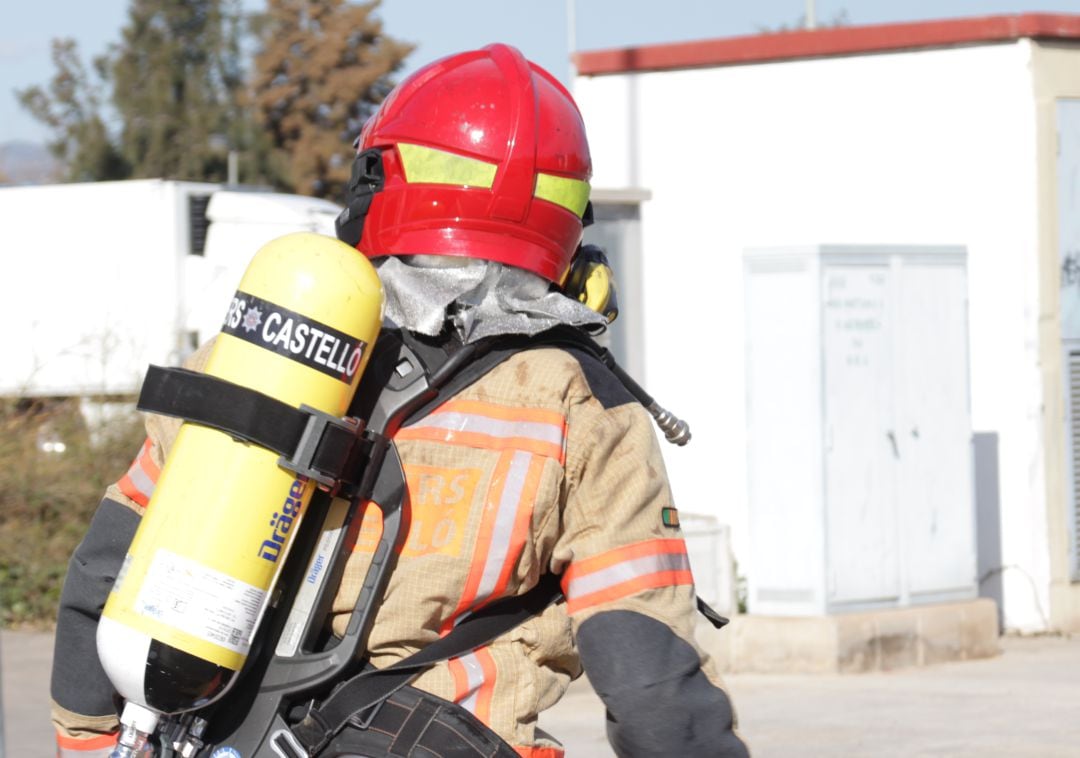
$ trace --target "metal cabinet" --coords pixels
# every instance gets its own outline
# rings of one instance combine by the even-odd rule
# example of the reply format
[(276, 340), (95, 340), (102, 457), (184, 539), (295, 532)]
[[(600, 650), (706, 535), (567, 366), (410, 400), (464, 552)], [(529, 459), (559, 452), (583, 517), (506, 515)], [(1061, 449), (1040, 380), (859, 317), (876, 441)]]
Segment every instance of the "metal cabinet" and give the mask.
[(974, 512), (971, 467), (965, 253), (961, 247), (818, 246), (747, 251), (744, 260), (746, 305), (748, 454), (751, 566), (747, 579), (751, 613), (809, 615), (966, 598), (976, 596)]
[(1059, 303), (1065, 397), (1064, 439), (1066, 478), (1065, 528), (1069, 542), (1069, 578), (1075, 582), (1080, 581), (1080, 98), (1062, 98), (1056, 104), (1057, 147), (1056, 164), (1058, 212), (1057, 236), (1060, 284)]

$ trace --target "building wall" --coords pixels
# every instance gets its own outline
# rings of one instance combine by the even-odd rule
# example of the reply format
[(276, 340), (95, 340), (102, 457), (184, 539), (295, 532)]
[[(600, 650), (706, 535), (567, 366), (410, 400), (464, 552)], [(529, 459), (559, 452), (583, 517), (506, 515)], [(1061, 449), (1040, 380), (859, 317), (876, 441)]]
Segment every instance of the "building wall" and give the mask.
[(653, 194), (643, 208), (644, 382), (652, 394), (691, 422), (695, 437), (686, 448), (664, 450), (679, 507), (730, 522), (740, 574), (755, 570), (747, 548), (744, 328), (741, 257), (746, 247), (810, 244), (962, 244), (969, 252), (972, 420), (974, 431), (1000, 435), (1002, 563), (1020, 567), (1006, 573), (1006, 620), (1011, 627), (1041, 628), (1048, 600), (1042, 410), (1043, 379), (1039, 370), (1035, 128), (1030, 41), (1004, 44), (577, 79), (574, 89), (590, 133), (596, 187), (640, 186)]
[[(1080, 583), (1071, 581), (1068, 545), (1072, 535), (1068, 525), (1072, 493), (1067, 484), (1070, 475), (1066, 437), (1065, 371), (1061, 346), (1062, 330), (1060, 305), (1059, 214), (1078, 210), (1063, 208), (1057, 196), (1057, 103), (1060, 98), (1080, 98), (1080, 45), (1065, 43), (1040, 43), (1033, 45), (1033, 70), (1037, 118), (1039, 241), (1041, 307), (1039, 335), (1044, 393), (1043, 433), (1046, 452), (1046, 484), (1047, 498), (1045, 512), (1050, 579), (1050, 600), (1049, 613), (1053, 628), (1080, 631)], [(1036, 544), (1031, 546), (1033, 553), (1043, 546)]]

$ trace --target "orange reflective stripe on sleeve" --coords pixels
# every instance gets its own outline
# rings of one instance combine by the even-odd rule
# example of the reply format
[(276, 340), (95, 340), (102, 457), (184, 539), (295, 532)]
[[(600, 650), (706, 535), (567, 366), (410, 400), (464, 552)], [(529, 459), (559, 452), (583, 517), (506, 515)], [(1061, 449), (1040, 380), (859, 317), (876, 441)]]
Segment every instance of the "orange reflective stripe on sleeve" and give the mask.
[(514, 746), (514, 750), (523, 758), (564, 758), (565, 754), (563, 749), (554, 747), (518, 746)]
[(450, 659), (448, 665), (454, 681), (455, 689), (453, 701), (465, 708), (485, 724), (490, 724), (492, 699), (496, 678), (496, 666), (490, 651), (485, 647), (477, 649), (466, 655)]
[(494, 470), (485, 502), (477, 539), (463, 593), (454, 611), (447, 618), (442, 631), (446, 634), (464, 614), (503, 596), (527, 540), (536, 497), (543, 469), (545, 458), (520, 451), (503, 451)]
[(108, 758), (116, 745), (118, 737), (116, 733), (87, 738), (76, 738), (63, 735), (58, 732), (56, 736), (57, 742), (57, 758)]
[(684, 539), (677, 538), (651, 540), (612, 550), (590, 558), (571, 563), (563, 577), (562, 585), (567, 601), (567, 611), (572, 614), (596, 605), (611, 602), (650, 589), (667, 586), (692, 585), (693, 581)]
[(543, 409), (519, 408), (478, 401), (450, 400), (416, 423), (398, 431), (394, 438), (404, 440), (421, 440), (464, 445), (478, 448), (499, 450), (514, 449), (546, 456), (563, 462), (566, 431), (566, 418), (560, 413)]
[(151, 442), (148, 437), (139, 454), (131, 465), (128, 471), (118, 482), (118, 486), (122, 493), (143, 507), (147, 506), (156, 486), (160, 473), (160, 469), (154, 461), (151, 454)]

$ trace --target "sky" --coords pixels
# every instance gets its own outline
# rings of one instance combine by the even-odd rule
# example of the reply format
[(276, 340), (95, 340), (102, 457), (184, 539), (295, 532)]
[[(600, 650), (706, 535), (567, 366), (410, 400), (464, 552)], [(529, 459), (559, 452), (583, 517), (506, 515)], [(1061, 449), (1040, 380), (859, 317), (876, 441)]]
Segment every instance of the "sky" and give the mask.
[[(379, 11), (387, 34), (416, 45), (400, 75), (444, 55), (500, 41), (518, 46), (526, 55), (568, 84), (570, 77), (571, 35), (574, 49), (585, 50), (754, 34), (764, 29), (793, 25), (808, 11), (804, 0), (532, 0), (383, 0)], [(16, 140), (44, 143), (49, 132), (18, 106), (13, 90), (47, 82), (53, 71), (49, 56), (50, 40), (66, 36), (76, 39), (86, 61), (118, 40), (130, 0), (0, 0), (0, 143)], [(852, 25), (1030, 12), (1080, 13), (1080, 0), (817, 0), (813, 3), (818, 21), (827, 22), (843, 13)], [(245, 9), (262, 8), (263, 0), (242, 0)], [(574, 24), (567, 23), (573, 7)]]

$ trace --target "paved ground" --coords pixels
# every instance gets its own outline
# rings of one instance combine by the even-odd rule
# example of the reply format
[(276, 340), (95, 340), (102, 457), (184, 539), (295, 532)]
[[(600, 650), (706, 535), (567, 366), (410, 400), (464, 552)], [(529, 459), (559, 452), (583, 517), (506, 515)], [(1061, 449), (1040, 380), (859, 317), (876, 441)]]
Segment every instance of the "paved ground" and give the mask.
[[(938, 665), (889, 673), (834, 676), (739, 675), (729, 677), (728, 684), (740, 714), (743, 733), (757, 758), (780, 756), (874, 756), (961, 756), (1035, 758), (1080, 757), (1080, 637), (1068, 638), (1005, 638), (1003, 655), (995, 659)], [(48, 719), (48, 676), (53, 638), (46, 634), (4, 632), (0, 638), (6, 754), (0, 758), (51, 758), (54, 749)], [(603, 708), (586, 682), (577, 682), (561, 703), (543, 715), (541, 725), (564, 741), (569, 758), (607, 758), (612, 755), (603, 736)]]

